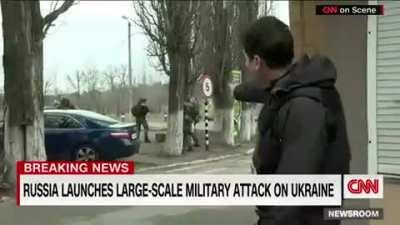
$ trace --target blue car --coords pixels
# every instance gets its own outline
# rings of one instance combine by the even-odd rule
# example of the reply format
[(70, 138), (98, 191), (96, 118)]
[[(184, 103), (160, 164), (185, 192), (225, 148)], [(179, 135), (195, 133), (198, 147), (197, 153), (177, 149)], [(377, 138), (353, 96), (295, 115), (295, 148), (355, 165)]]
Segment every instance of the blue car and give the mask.
[(122, 123), (109, 117), (96, 113), (84, 110), (44, 110), (45, 128), (45, 147), (48, 160), (77, 160), (81, 161), (100, 160), (110, 160), (130, 156), (139, 152), (140, 143), (137, 128), (135, 124), (130, 124)]

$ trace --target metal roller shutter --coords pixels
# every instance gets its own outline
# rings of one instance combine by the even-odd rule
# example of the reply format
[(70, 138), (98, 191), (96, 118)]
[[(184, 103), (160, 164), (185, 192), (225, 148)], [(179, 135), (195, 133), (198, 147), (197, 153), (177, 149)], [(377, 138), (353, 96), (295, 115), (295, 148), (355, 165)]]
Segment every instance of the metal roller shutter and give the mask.
[(384, 5), (384, 16), (377, 16), (377, 37), (376, 60), (376, 112), (378, 167), (378, 173), (400, 175), (400, 2), (394, 1), (379, 2)]

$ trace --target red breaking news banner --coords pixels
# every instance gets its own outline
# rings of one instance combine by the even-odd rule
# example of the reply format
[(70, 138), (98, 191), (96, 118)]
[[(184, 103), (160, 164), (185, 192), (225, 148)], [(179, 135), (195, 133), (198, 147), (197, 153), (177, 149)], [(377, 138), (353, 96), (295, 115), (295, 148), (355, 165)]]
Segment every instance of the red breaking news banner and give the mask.
[(33, 174), (37, 175), (44, 174), (57, 174), (61, 175), (84, 174), (90, 174), (94, 175), (99, 174), (115, 175), (122, 174), (134, 174), (134, 161), (114, 161), (110, 162), (100, 161), (80, 162), (60, 161), (17, 161), (17, 174)]
[(20, 198), (19, 194), (20, 182), (20, 175), (85, 175), (128, 175), (134, 173), (134, 161), (96, 161), (82, 162), (60, 161), (17, 161), (17, 194), (16, 199), (17, 205), (20, 205)]

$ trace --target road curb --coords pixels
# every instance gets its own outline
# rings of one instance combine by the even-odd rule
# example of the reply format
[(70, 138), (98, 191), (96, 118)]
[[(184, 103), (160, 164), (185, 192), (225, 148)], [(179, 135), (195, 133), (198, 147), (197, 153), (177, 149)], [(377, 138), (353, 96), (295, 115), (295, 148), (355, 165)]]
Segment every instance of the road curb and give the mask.
[(252, 150), (254, 150), (255, 149), (250, 149), (243, 153), (238, 153), (228, 154), (211, 158), (197, 160), (185, 162), (177, 163), (170, 164), (157, 166), (140, 169), (139, 169), (134, 172), (142, 172), (155, 170), (160, 169), (164, 169), (182, 166), (194, 165), (199, 164), (217, 161), (229, 158), (231, 158), (243, 155), (247, 155), (252, 154)]

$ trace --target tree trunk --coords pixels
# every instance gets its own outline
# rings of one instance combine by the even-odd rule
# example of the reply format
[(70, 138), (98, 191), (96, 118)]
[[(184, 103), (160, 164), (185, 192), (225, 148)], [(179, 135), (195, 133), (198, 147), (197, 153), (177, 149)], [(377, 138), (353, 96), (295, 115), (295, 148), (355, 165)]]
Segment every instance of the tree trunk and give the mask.
[(7, 182), (14, 186), (16, 181), (15, 170), (16, 160), (46, 160), (44, 144), (43, 109), (43, 81), (42, 77), (43, 65), (42, 22), (39, 1), (1, 1), (1, 6), (3, 21), (3, 33), (4, 49), (3, 62), (5, 77), (5, 102), (4, 106), (5, 116), (4, 146), (5, 154), (4, 162), (6, 166), (6, 171), (4, 175), (5, 182)]
[(81, 92), (80, 81), (81, 80), (77, 81), (77, 100), (76, 105), (79, 106), (80, 106), (81, 102)]
[[(218, 94), (214, 94), (215, 118), (215, 126), (220, 129), (223, 140), (224, 143), (228, 145), (235, 145), (234, 134), (234, 115), (233, 102), (232, 89), (228, 80), (220, 82), (220, 89)], [(223, 76), (227, 77), (229, 73), (225, 71)]]
[(185, 65), (185, 61), (180, 58), (176, 53), (170, 56), (171, 61), (170, 66), (171, 76), (170, 74), (169, 89), (169, 103), (168, 112), (169, 116), (168, 119), (167, 142), (165, 146), (164, 152), (168, 155), (176, 156), (182, 154), (183, 144), (183, 107), (185, 92), (185, 74), (187, 65)]
[(215, 126), (222, 128), (221, 135), (225, 144), (230, 145), (234, 145), (234, 125), (233, 121), (234, 117), (233, 106), (233, 99), (231, 83), (231, 74), (232, 62), (230, 41), (231, 43), (231, 29), (232, 3), (226, 3), (229, 5), (225, 6), (223, 1), (214, 1), (213, 5), (215, 13), (212, 18), (215, 28), (211, 47), (214, 51), (213, 58), (209, 61), (210, 65), (211, 76), (214, 86), (214, 93), (213, 97), (216, 115), (215, 120)]
[(215, 111), (215, 125), (214, 123), (215, 128), (219, 128), (220, 132), (220, 136), (222, 139), (224, 144), (230, 145), (231, 146), (235, 145), (234, 132), (234, 121), (233, 123), (234, 113), (233, 108), (227, 108), (223, 109), (219, 108), (216, 108)]
[(168, 119), (167, 138), (167, 142), (164, 148), (164, 153), (167, 155), (177, 156), (182, 154), (183, 146), (183, 105), (186, 92), (185, 88), (186, 79), (190, 71), (189, 42), (190, 44), (190, 23), (185, 22), (185, 17), (189, 9), (189, 3), (181, 1), (166, 1), (167, 8), (169, 27), (167, 34), (168, 46), (167, 48), (170, 65), (169, 97), (169, 103), (168, 111), (169, 115)]
[(247, 103), (242, 103), (242, 109), (240, 121), (241, 124), (240, 129), (240, 141), (243, 142), (247, 142), (251, 140), (251, 130), (252, 124), (251, 113), (251, 109), (249, 104)]
[[(236, 2), (236, 5), (239, 9), (238, 24), (237, 22), (236, 31), (240, 31), (235, 35), (238, 41), (236, 46), (240, 46), (239, 38), (240, 32), (247, 28), (254, 20), (255, 22), (258, 12), (258, 0), (250, 0), (248, 1), (240, 1)], [(251, 110), (252, 109), (251, 104), (243, 102), (242, 106), (240, 133), (240, 142), (246, 142), (250, 141), (252, 137), (253, 127), (255, 127), (253, 116)], [(245, 61), (244, 55), (237, 51), (236, 52), (238, 61), (237, 64), (240, 69), (241, 67), (242, 75), (242, 82), (248, 82), (250, 75), (245, 71), (247, 71), (244, 65)]]

